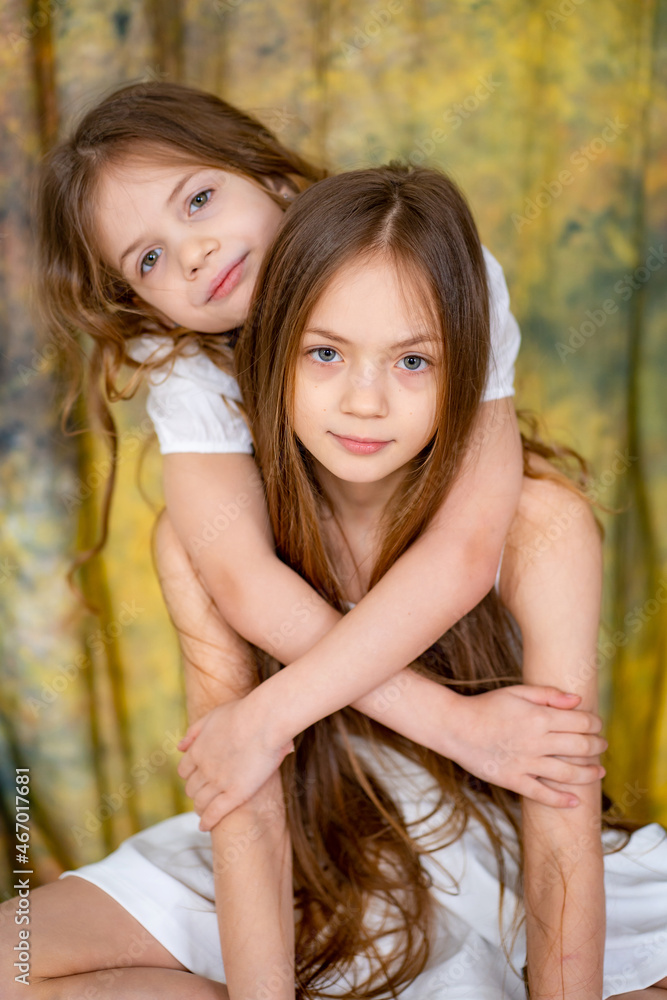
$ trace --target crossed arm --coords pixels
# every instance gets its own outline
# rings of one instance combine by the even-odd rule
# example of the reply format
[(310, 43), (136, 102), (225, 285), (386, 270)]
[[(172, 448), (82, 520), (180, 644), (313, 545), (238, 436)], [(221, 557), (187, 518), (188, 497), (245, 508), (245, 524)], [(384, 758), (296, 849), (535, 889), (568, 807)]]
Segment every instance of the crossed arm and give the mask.
[[(554, 776), (549, 741), (551, 732), (580, 731), (586, 720), (565, 711), (579, 702), (550, 687), (515, 687), (467, 699), (404, 668), (486, 594), (493, 583), (504, 540), (515, 511), (523, 480), (519, 438), (510, 399), (483, 404), (464, 466), (450, 494), (429, 527), (363, 600), (343, 620), (303, 579), (276, 558), (256, 464), (248, 455), (172, 455), (165, 458), (165, 490), (169, 515), (179, 537), (228, 623), (240, 634), (290, 665), (240, 701), (216, 710), (216, 717), (192, 728), (181, 748), (187, 751), (178, 769), (206, 830), (256, 791), (279, 765), (294, 735), (316, 720), (348, 704), (423, 745), (453, 759), (480, 778), (504, 739), (521, 732), (521, 745), (515, 757), (503, 760), (497, 783), (550, 805), (565, 807), (573, 798), (536, 780), (546, 770)], [(557, 706), (540, 715), (532, 704)], [(592, 781), (591, 772), (581, 767), (580, 781)]]
[[(549, 685), (558, 683), (587, 697), (585, 708), (595, 711), (595, 699), (590, 697), (584, 683), (591, 678), (584, 670), (581, 677), (572, 676), (571, 665), (587, 643), (595, 642), (591, 637), (596, 631), (596, 613), (583, 598), (595, 600), (595, 587), (587, 587), (585, 575), (577, 572), (577, 580), (584, 593), (573, 587), (569, 579), (561, 580), (554, 570), (563, 567), (562, 553), (553, 549), (557, 565), (553, 568), (548, 557), (544, 555), (535, 566), (522, 565), (519, 537), (514, 527), (508, 544), (515, 547), (509, 549), (502, 580), (503, 597), (519, 619), (526, 644), (526, 681)], [(582, 880), (577, 871), (577, 883), (567, 900), (565, 941), (571, 940), (585, 968), (592, 969), (596, 960), (590, 950), (600, 946), (600, 932), (598, 928), (600, 880), (594, 866), (588, 863), (595, 855), (595, 831), (591, 840), (581, 839), (591, 834), (590, 819), (595, 816), (595, 808), (590, 809), (590, 803), (595, 801), (596, 783), (591, 794), (585, 789), (581, 807), (568, 811), (554, 824), (554, 810), (541, 807), (532, 814), (527, 804), (527, 829), (533, 821), (537, 835), (527, 843), (527, 906), (529, 910), (529, 968), (535, 977), (535, 970), (543, 969), (542, 979), (535, 981), (535, 990), (540, 990), (549, 977), (559, 975), (560, 963), (549, 970), (548, 956), (552, 953), (556, 919), (563, 911), (562, 901), (552, 883), (544, 887), (532, 873), (543, 871), (556, 860), (560, 863), (580, 824), (584, 832), (576, 840), (586, 855), (585, 872)], [(408, 671), (402, 671), (390, 682), (381, 686), (355, 703), (356, 707), (424, 744), (444, 752), (443, 722), (448, 723), (446, 698), (452, 693)], [(340, 617), (313, 593), (302, 580), (276, 560), (277, 568), (292, 575), (301, 589), (290, 594), (287, 616), (282, 617), (284, 606), (273, 620), (273, 637), (265, 633), (262, 645), (268, 645), (268, 638), (281, 643), (280, 655), (287, 663), (295, 650), (298, 655), (321, 634), (331, 628)], [(543, 744), (541, 753), (547, 753), (552, 781), (534, 782), (538, 787), (554, 797), (554, 802), (569, 801), (574, 790), (574, 783), (592, 782), (598, 774), (597, 767), (588, 758), (582, 757), (579, 769), (558, 759), (565, 749), (562, 739), (567, 733), (547, 723), (544, 730), (550, 731), (551, 745)], [(563, 628), (562, 617), (552, 621), (539, 605), (530, 602), (544, 587), (544, 607), (554, 607), (551, 588), (555, 587), (557, 595), (568, 595), (574, 600), (580, 626), (572, 648), (564, 648), (562, 642)], [(260, 816), (275, 815), (275, 805), (267, 812), (261, 805), (261, 794), (267, 789), (263, 788), (245, 807), (232, 813), (213, 829), (214, 847), (225, 842), (223, 838), (230, 835), (228, 823), (248, 822), (256, 823)], [(474, 720), (477, 728), (474, 738), (467, 730), (467, 724), (462, 726), (456, 741), (450, 736), (452, 744), (458, 741), (457, 752), (466, 741), (477, 742), (477, 750), (486, 761), (493, 753), (493, 734), (486, 733), (486, 744), (480, 745), (479, 731), (485, 731), (482, 701), (490, 696), (482, 695), (462, 700), (468, 705), (474, 701), (479, 706), (467, 722)], [(544, 709), (538, 713), (545, 718), (546, 713), (577, 720), (566, 736), (571, 740), (575, 731), (584, 734), (598, 731), (592, 722), (593, 716), (584, 711), (573, 713)], [(240, 867), (236, 872), (235, 890), (230, 890), (228, 884), (226, 899), (234, 895), (247, 903), (243, 888), (245, 879), (257, 871), (254, 862), (247, 874)], [(523, 719), (522, 724), (537, 719), (538, 710), (515, 696), (519, 688), (489, 693), (515, 699), (514, 708), (529, 709), (531, 714)], [(268, 870), (266, 883), (273, 902), (267, 907), (259, 906), (259, 912), (272, 912), (275, 916), (279, 894), (275, 887), (276, 872), (269, 879)], [(581, 919), (592, 921), (597, 931), (582, 948), (578, 935), (581, 930)], [(272, 858), (283, 857), (285, 842), (269, 847), (268, 838), (264, 843), (263, 863)], [(581, 542), (573, 534), (569, 540), (577, 557), (581, 554)], [(284, 836), (284, 825), (273, 822), (271, 836)], [(522, 499), (521, 516), (516, 521), (525, 528), (526, 501)], [(502, 711), (514, 732), (525, 732), (523, 724), (515, 726)], [(285, 938), (283, 934), (276, 946), (277, 953), (284, 952)], [(266, 596), (270, 604), (272, 597), (283, 595), (284, 590), (279, 588)], [(492, 710), (487, 717), (490, 724), (497, 719), (498, 712)], [(544, 650), (550, 648), (558, 652), (544, 660)], [(555, 785), (555, 778), (570, 781), (569, 785)], [(543, 920), (545, 911), (549, 917), (545, 936)], [(531, 691), (553, 692), (553, 688), (545, 687)], [(546, 998), (552, 994), (545, 991), (535, 995)], [(244, 906), (247, 915), (257, 908)], [(252, 851), (247, 856), (248, 864), (254, 856)], [(293, 627), (279, 629), (286, 622)], [(582, 737), (588, 749), (590, 739)], [(241, 456), (235, 456), (234, 460), (247, 461)], [(192, 787), (185, 786), (189, 794), (193, 794)], [(249, 475), (255, 470), (250, 461)], [(225, 594), (221, 593), (222, 602), (226, 605)], [(402, 697), (393, 697), (398, 689)], [(561, 703), (569, 707), (577, 702)], [(590, 972), (592, 981), (598, 972)], [(197, 809), (197, 792), (193, 798)], [(587, 998), (595, 993), (581, 994)], [(277, 801), (274, 788), (273, 804)], [(195, 485), (195, 495), (201, 496)], [(521, 587), (522, 573), (526, 577)], [(540, 833), (546, 830), (546, 840)], [(583, 913), (583, 918), (572, 914)], [(194, 489), (191, 480), (188, 489)], [(583, 678), (583, 686), (577, 682)], [(506, 736), (507, 728), (501, 735)]]

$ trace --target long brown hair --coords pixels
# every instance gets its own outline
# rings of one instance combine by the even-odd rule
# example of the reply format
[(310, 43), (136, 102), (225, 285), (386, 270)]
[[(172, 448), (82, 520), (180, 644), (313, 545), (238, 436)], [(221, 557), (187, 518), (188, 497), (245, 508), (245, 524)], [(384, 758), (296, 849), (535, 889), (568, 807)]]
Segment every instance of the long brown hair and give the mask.
[[(305, 325), (316, 301), (347, 261), (382, 256), (416, 282), (426, 296), (443, 348), (437, 426), (431, 442), (411, 463), (404, 481), (388, 504), (383, 519), (380, 550), (370, 580), (371, 587), (426, 528), (458, 472), (482, 397), (489, 357), (489, 318), (486, 273), (477, 231), (465, 200), (451, 180), (436, 171), (392, 166), (333, 176), (303, 194), (291, 209), (268, 254), (258, 282), (257, 294), (237, 347), (238, 375), (253, 434), (278, 552), (331, 604), (344, 611), (344, 589), (322, 533), (321, 516), (329, 502), (315, 475), (310, 458), (291, 429), (295, 363)], [(364, 982), (355, 982), (354, 997), (373, 997), (396, 991), (417, 977), (428, 958), (432, 899), (420, 858), (422, 849), (414, 842), (391, 795), (355, 751), (355, 735), (397, 750), (430, 771), (444, 801), (454, 803), (440, 843), (456, 840), (473, 817), (486, 828), (498, 861), (502, 886), (506, 847), (485, 804), (494, 803), (515, 831), (520, 851), (516, 796), (473, 777), (457, 766), (348, 709), (319, 722), (296, 739), (296, 753), (282, 766), (294, 854), (296, 904), (300, 915), (297, 945), (297, 977), (305, 995), (326, 995), (326, 987), (363, 955), (368, 967)], [(521, 680), (517, 637), (494, 591), (414, 665), (425, 675), (460, 690), (478, 692)], [(382, 954), (380, 940), (388, 928), (373, 932), (363, 920), (371, 905), (386, 913), (394, 934), (391, 960)], [(265, 654), (257, 653), (262, 677), (276, 668)]]
[[(124, 277), (101, 258), (95, 226), (96, 190), (104, 170), (135, 154), (162, 162), (211, 166), (240, 174), (260, 185), (283, 209), (286, 203), (271, 188), (281, 181), (296, 194), (326, 173), (287, 148), (259, 121), (212, 94), (172, 82), (145, 82), (122, 87), (86, 113), (69, 137), (58, 143), (41, 162), (36, 193), (36, 254), (35, 305), (40, 326), (57, 349), (66, 386), (62, 417), (64, 430), (85, 379), (90, 410), (106, 435), (111, 452), (111, 469), (102, 506), (102, 532), (97, 545), (77, 558), (76, 566), (100, 550), (105, 543), (116, 468), (116, 427), (107, 402), (132, 396), (146, 370), (171, 363), (192, 340), (221, 367), (232, 372), (232, 352), (226, 338), (165, 326), (152, 309), (138, 298)], [(173, 339), (173, 349), (157, 361), (140, 365), (127, 356), (128, 340), (146, 332), (159, 333)], [(122, 364), (139, 369), (122, 389), (117, 382)], [(89, 355), (85, 355), (80, 334), (89, 335)]]
[[(289, 212), (264, 261), (251, 311), (236, 348), (238, 376), (250, 422), (278, 553), (332, 605), (345, 612), (345, 589), (321, 529), (324, 510), (334, 513), (309, 456), (292, 429), (296, 360), (304, 328), (317, 301), (346, 263), (383, 258), (396, 268), (397, 280), (412, 280), (443, 343), (437, 426), (431, 441), (410, 463), (404, 480), (386, 506), (378, 536), (381, 542), (368, 587), (372, 587), (426, 527), (456, 478), (482, 396), (490, 351), (487, 277), (478, 235), (467, 202), (451, 180), (435, 170), (392, 165), (330, 177), (303, 194)], [(351, 984), (348, 996), (359, 998), (395, 995), (422, 971), (428, 959), (433, 916), (430, 883), (420, 859), (430, 848), (416, 841), (390, 791), (358, 752), (362, 736), (366, 747), (389, 748), (421, 766), (432, 778), (440, 797), (432, 812), (444, 817), (437, 838), (439, 850), (458, 839), (472, 820), (482, 824), (497, 860), (500, 888), (499, 923), (501, 927), (507, 861), (511, 858), (521, 872), (523, 852), (517, 795), (473, 776), (457, 765), (348, 708), (318, 722), (298, 737), (282, 771), (294, 857), (295, 902), (298, 914), (296, 973), (301, 996), (324, 996), (343, 973)], [(420, 673), (465, 695), (521, 682), (521, 641), (516, 627), (494, 590), (411, 666)], [(553, 472), (545, 474), (585, 497), (587, 466), (574, 452), (539, 441), (533, 425), (523, 439), (526, 474), (540, 478), (529, 466), (532, 454), (552, 460)], [(277, 662), (256, 648), (260, 681), (279, 668)], [(579, 474), (570, 480), (558, 469), (572, 459)], [(510, 932), (517, 933), (521, 914), (518, 906)], [(391, 937), (391, 956), (382, 943)], [(509, 962), (510, 950), (504, 936), (503, 945)]]

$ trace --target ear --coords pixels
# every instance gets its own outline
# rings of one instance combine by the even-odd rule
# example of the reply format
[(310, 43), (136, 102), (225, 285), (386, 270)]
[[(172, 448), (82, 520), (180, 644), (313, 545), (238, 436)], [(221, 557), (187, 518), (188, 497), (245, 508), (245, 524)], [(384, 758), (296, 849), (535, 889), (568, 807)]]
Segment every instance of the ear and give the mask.
[(291, 202), (295, 198), (297, 193), (287, 179), (278, 175), (268, 175), (266, 178), (266, 186), (274, 193), (285, 199), (286, 202)]

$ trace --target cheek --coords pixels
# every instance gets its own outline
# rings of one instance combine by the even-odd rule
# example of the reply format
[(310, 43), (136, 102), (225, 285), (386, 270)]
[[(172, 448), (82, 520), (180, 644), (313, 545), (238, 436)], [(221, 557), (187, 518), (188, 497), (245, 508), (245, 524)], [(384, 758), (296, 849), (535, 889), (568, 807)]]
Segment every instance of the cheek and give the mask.
[(419, 401), (414, 401), (410, 408), (415, 414), (419, 413), (420, 417), (417, 422), (419, 429), (419, 436), (429, 440), (435, 432), (437, 424), (438, 410), (437, 392), (434, 390), (428, 394), (426, 398)]
[(309, 394), (307, 382), (297, 370), (294, 384), (293, 409), (293, 419), (295, 431), (298, 433), (307, 423), (307, 418), (310, 411), (309, 400)]

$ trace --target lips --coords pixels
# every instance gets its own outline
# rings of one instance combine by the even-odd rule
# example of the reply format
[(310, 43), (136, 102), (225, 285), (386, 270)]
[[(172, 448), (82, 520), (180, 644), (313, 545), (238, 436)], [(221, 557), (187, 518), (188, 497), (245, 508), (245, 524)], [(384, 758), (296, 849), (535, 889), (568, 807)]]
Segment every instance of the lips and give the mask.
[(207, 301), (216, 300), (224, 297), (230, 293), (239, 282), (242, 276), (244, 264), (248, 253), (246, 253), (221, 270), (211, 283), (208, 296)]
[(362, 438), (336, 435), (331, 432), (333, 437), (348, 451), (357, 454), (372, 454), (380, 450), (390, 443), (390, 440), (380, 441), (373, 439)]

